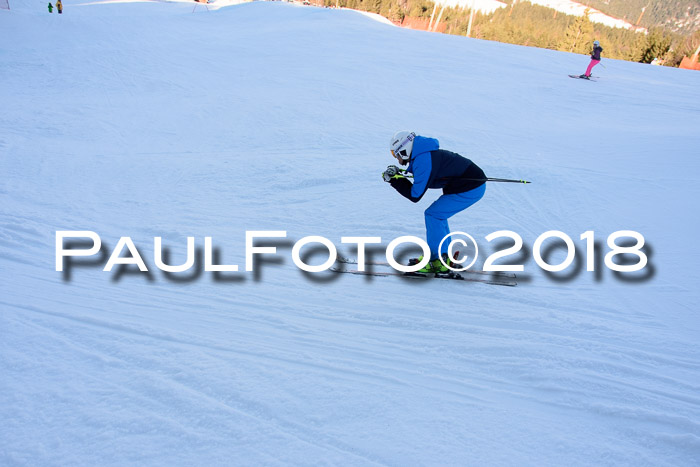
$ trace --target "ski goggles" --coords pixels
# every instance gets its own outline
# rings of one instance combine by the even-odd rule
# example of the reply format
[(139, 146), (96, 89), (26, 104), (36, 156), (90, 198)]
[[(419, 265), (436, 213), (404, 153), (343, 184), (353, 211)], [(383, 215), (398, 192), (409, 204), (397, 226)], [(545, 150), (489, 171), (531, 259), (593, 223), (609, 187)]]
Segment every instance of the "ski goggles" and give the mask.
[(403, 162), (403, 158), (406, 158), (407, 156), (406, 150), (404, 149), (399, 151), (398, 150), (398, 154), (393, 151), (395, 150), (390, 150), (391, 153), (393, 157), (397, 159), (398, 161)]

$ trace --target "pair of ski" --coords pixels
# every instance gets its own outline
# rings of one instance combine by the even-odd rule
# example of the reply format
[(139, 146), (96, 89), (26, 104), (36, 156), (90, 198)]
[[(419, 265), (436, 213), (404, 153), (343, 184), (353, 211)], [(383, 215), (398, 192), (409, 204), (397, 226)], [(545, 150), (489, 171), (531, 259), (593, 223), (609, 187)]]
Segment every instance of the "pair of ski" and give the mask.
[(591, 76), (588, 78), (586, 78), (581, 75), (571, 75), (570, 73), (569, 77), (578, 79), (582, 79), (590, 81), (597, 81), (596, 77)]
[[(457, 272), (451, 271), (444, 273), (431, 273), (427, 274), (414, 272), (415, 273), (404, 273), (393, 270), (391, 271), (361, 271), (354, 269), (344, 269), (340, 267), (333, 267), (329, 269), (338, 273), (345, 273), (359, 275), (382, 277), (388, 277), (393, 276), (419, 280), (446, 279), (470, 282), (478, 282), (487, 284), (513, 287), (517, 285), (517, 279), (515, 273), (499, 272), (491, 272), (479, 270), (469, 270)], [(389, 262), (365, 261), (365, 265), (385, 267), (391, 268)], [(337, 262), (343, 265), (353, 264), (357, 264), (356, 260), (339, 256)]]

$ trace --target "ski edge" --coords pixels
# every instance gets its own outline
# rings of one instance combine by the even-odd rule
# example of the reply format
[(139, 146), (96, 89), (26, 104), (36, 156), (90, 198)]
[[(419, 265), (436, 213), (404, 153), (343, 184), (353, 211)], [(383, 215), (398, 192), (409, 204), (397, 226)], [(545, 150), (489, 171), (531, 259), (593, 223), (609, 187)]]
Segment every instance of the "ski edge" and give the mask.
[[(494, 272), (479, 270), (473, 270), (469, 269), (462, 271), (457, 271), (458, 273), (463, 274), (470, 274), (483, 275), (491, 277), (516, 280), (517, 278), (516, 274), (502, 271), (494, 271)], [(344, 264), (352, 264), (354, 265), (358, 264), (357, 260), (340, 256), (337, 257), (337, 262)], [(365, 261), (365, 265), (369, 265), (387, 267), (393, 267), (387, 262)]]
[(597, 81), (597, 75), (596, 77), (592, 76), (591, 77), (587, 79), (585, 78), (581, 78), (581, 76), (579, 75), (572, 75), (570, 74), (568, 75), (570, 78), (579, 79), (590, 81)]
[(428, 280), (441, 279), (448, 280), (472, 282), (476, 282), (494, 285), (513, 287), (517, 286), (517, 280), (510, 278), (505, 278), (498, 280), (497, 278), (491, 279), (476, 277), (466, 277), (462, 275), (460, 279), (433, 277), (425, 275), (413, 275), (396, 272), (376, 272), (353, 270), (344, 270), (339, 268), (331, 267), (330, 271), (340, 273), (378, 277), (399, 277), (411, 279)]

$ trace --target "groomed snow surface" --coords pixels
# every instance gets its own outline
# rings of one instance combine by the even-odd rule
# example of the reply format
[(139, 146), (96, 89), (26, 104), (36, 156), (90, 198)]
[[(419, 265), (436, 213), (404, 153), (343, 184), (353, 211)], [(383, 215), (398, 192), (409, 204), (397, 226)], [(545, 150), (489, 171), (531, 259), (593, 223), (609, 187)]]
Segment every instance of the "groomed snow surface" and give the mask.
[[(12, 3), (13, 10), (0, 12), (0, 419), (0, 465), (257, 465), (261, 464), (416, 465), (696, 465), (700, 455), (700, 378), (698, 264), (700, 73), (611, 60), (594, 69), (598, 82), (569, 79), (566, 74), (583, 72), (589, 59), (585, 56), (402, 29), (375, 22), (354, 12), (271, 3), (249, 3), (208, 12), (184, 3), (126, 3), (82, 6), (67, 0), (63, 16), (49, 15), (43, 2)], [(391, 133), (411, 128), (476, 161), (489, 176), (532, 179), (532, 185), (490, 184), (483, 200), (451, 220), (451, 228), (472, 233), (482, 249), (478, 264), (497, 249), (483, 237), (502, 228), (517, 232), (524, 239), (525, 252), (505, 259), (525, 262), (517, 288), (468, 283), (304, 274), (291, 262), (291, 243), (307, 235), (327, 236), (344, 254), (355, 255), (340, 236), (381, 236), (384, 244), (401, 235), (424, 236), (423, 211), (440, 193), (432, 191), (418, 204), (409, 203), (381, 180), (380, 173), (392, 160), (387, 149)], [(172, 264), (184, 263), (186, 238), (212, 236), (221, 263), (244, 265), (246, 230), (287, 230), (276, 255), (265, 255), (256, 272), (163, 274), (153, 263), (153, 237), (162, 236)], [(109, 255), (121, 236), (131, 237), (150, 268), (149, 275), (128, 269), (103, 273), (106, 257), (56, 273), (54, 247), (56, 230), (97, 231)], [(620, 281), (602, 262), (609, 233), (632, 229), (645, 235), (650, 257), (644, 281)], [(579, 271), (564, 281), (549, 279), (531, 258), (535, 238), (549, 230), (562, 230), (576, 242)], [(578, 236), (594, 230), (599, 252), (596, 272), (585, 272), (585, 243)], [(565, 258), (561, 247), (548, 258), (553, 265)], [(321, 251), (307, 260), (317, 265), (327, 258)]]

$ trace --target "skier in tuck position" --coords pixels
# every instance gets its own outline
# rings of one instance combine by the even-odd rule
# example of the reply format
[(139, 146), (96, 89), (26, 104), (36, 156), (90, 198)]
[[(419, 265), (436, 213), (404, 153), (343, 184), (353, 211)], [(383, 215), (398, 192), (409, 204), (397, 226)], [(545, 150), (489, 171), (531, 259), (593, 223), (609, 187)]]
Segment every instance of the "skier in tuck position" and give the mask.
[[(440, 259), (441, 254), (445, 263), (449, 264), (446, 251), (449, 241), (444, 242), (442, 251), (438, 251), (441, 240), (450, 233), (447, 219), (466, 209), (481, 199), (485, 192), (486, 177), (482, 169), (470, 160), (458, 154), (439, 148), (439, 143), (437, 139), (420, 136), (408, 131), (399, 131), (391, 137), (390, 148), (391, 153), (402, 166), (408, 165), (407, 169), (403, 170), (391, 164), (382, 175), (384, 180), (403, 196), (415, 203), (419, 201), (429, 188), (442, 189), (443, 194), (425, 210), (426, 239), (431, 251), (430, 262), (419, 273), (445, 273), (449, 270)], [(413, 184), (404, 174), (413, 173)]]
[(591, 53), (591, 60), (584, 74), (578, 77), (585, 79), (590, 79), (593, 67), (600, 63), (601, 59), (601, 54), (603, 50), (598, 40), (593, 41), (593, 49)]

